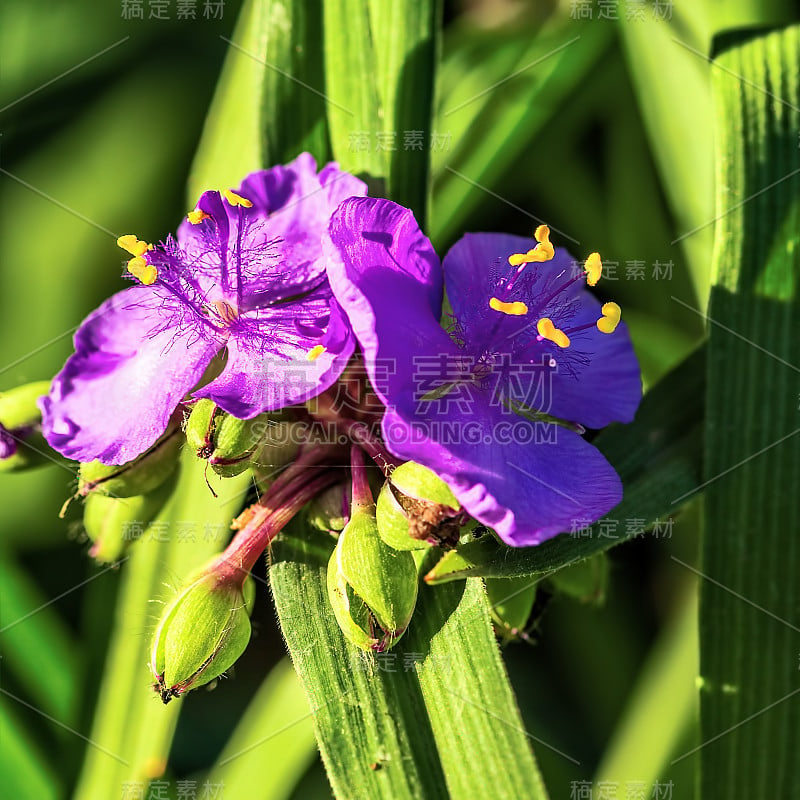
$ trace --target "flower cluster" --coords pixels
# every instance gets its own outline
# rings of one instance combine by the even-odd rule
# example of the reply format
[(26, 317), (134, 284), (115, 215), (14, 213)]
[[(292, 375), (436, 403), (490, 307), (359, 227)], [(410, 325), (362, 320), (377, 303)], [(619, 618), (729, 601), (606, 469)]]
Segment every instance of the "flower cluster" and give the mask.
[[(416, 566), (409, 551), (434, 545), (452, 549), (487, 528), (510, 546), (532, 546), (568, 529), (576, 517), (595, 521), (619, 502), (623, 488), (613, 468), (585, 437), (586, 429), (632, 420), (641, 396), (640, 372), (618, 305), (599, 302), (589, 290), (603, 274), (600, 256), (592, 252), (582, 265), (550, 242), (549, 228), (539, 225), (532, 240), (500, 233), (466, 234), (441, 261), (409, 210), (388, 200), (366, 197), (366, 186), (331, 163), (319, 171), (311, 155), (303, 154), (290, 164), (253, 173), (234, 189), (205, 192), (172, 237), (154, 245), (128, 234), (117, 241), (128, 256), (125, 274), (133, 283), (92, 312), (75, 334), (75, 351), (39, 403), (41, 418), (0, 419), (0, 461), (14, 448), (10, 428), (37, 425), (54, 451), (82, 463), (78, 494), (86, 498), (87, 521), (96, 557), (116, 558), (127, 544), (108, 530), (115, 497), (130, 497), (153, 518), (169, 493), (180, 441), (223, 477), (250, 469), (259, 482), (269, 467), (279, 478), (262, 483), (262, 497), (232, 523), (237, 534), (229, 546), (174, 603), (159, 625), (153, 657), (155, 685), (165, 702), (214, 677), (236, 660), (249, 634), (244, 590), (246, 574), (291, 517), (305, 508), (307, 524), (338, 536), (329, 567), (329, 591), (334, 613), (347, 638), (363, 649), (384, 650), (401, 637), (410, 620), (416, 598)], [(382, 469), (384, 482), (375, 505), (364, 452)], [(351, 487), (345, 486), (339, 463), (349, 455)], [(236, 619), (236, 637), (221, 636)]]

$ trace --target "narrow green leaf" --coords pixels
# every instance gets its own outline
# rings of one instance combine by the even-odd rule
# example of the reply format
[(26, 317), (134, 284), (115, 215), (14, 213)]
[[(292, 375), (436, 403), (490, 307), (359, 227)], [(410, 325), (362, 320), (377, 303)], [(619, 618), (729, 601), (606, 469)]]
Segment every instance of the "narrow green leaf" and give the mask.
[(388, 196), (398, 203), (412, 209), (421, 225), (425, 228), (430, 189), (429, 173), (432, 138), (432, 120), (434, 96), (434, 79), (438, 59), (441, 0), (420, 0), (414, 3), (394, 2), (390, 0), (369, 0), (373, 46), (376, 55), (375, 74), (382, 102), (383, 128), (393, 149), (389, 153)]
[[(678, 743), (696, 715), (696, 678), (698, 670), (697, 611), (696, 587), (693, 586), (681, 607), (665, 627), (653, 646), (631, 692), (628, 704), (595, 776), (595, 787), (604, 783), (622, 786), (635, 781), (645, 783), (650, 794), (655, 782), (667, 783), (665, 774)], [(658, 720), (657, 732), (654, 728), (654, 720)]]
[(254, 787), (258, 786), (258, 796), (275, 800), (290, 797), (299, 779), (313, 760), (317, 752), (311, 713), (307, 709), (303, 688), (289, 660), (285, 659), (274, 667), (251, 702), (208, 777), (208, 781), (213, 785), (224, 785), (225, 800), (250, 800), (254, 795)]
[(458, 548), (457, 554), (448, 554), (426, 578), (433, 583), (471, 576), (508, 577), (548, 573), (598, 553), (642, 533), (657, 520), (665, 526), (683, 501), (691, 497), (700, 484), (701, 426), (704, 405), (705, 349), (701, 347), (646, 394), (632, 424), (623, 426), (616, 425), (601, 433), (594, 442), (617, 470), (623, 482), (624, 494), (623, 501), (604, 518), (588, 528), (560, 535), (536, 547), (513, 549), (500, 544), (488, 535)]
[[(51, 604), (8, 555), (3, 554), (0, 558), (0, 641), (2, 647), (3, 669), (13, 672), (18, 683), (29, 692), (29, 699), (40, 709), (65, 724), (72, 724), (74, 720), (79, 679), (79, 660), (76, 656), (75, 643), (69, 631)], [(31, 654), (36, 654), (37, 669), (31, 669)]]
[[(432, 237), (435, 243), (450, 243), (461, 234), (467, 215), (490, 193), (497, 190), (496, 182), (512, 165), (522, 151), (553, 118), (566, 97), (585, 77), (606, 49), (612, 31), (611, 26), (558, 21), (551, 23), (541, 30), (516, 33), (498, 43), (496, 38), (453, 52), (460, 63), (454, 68), (445, 66), (434, 127), (439, 137), (433, 152), (435, 162), (434, 207)], [(509, 52), (516, 57), (509, 62)]]
[(189, 180), (189, 202), (193, 204), (204, 189), (237, 184), (249, 171), (287, 162), (306, 149), (320, 161), (327, 160), (329, 153), (325, 115), (323, 67), (319, 43), (321, 39), (321, 0), (306, 0), (302, 3), (285, 0), (248, 0), (243, 7), (240, 18), (229, 44), (229, 51), (206, 121)]
[(336, 797), (394, 798), (446, 797), (445, 783), (415, 671), (406, 669), (398, 647), (380, 656), (366, 655), (345, 640), (335, 620), (328, 600), (325, 564), (311, 548), (304, 554), (299, 526), (292, 526), (292, 539), (287, 548), (281, 538), (273, 544), (270, 580), (281, 627), (297, 672), (306, 690), (319, 746)]
[(263, 132), (262, 100), (267, 69), (265, 62), (270, 3), (257, 0), (248, 0), (243, 7), (231, 41), (230, 47), (204, 127), (203, 132), (192, 166), (188, 184), (188, 203), (193, 204), (205, 189), (224, 187), (240, 180), (250, 171), (263, 167), (265, 160)]
[(384, 130), (379, 89), (374, 78), (376, 61), (379, 57), (374, 48), (368, 4), (360, 0), (323, 0), (324, 40), (327, 110), (333, 155), (343, 169), (356, 173), (363, 173), (376, 180), (387, 179), (389, 171), (389, 152), (378, 137)]
[(425, 654), (416, 664), (420, 685), (451, 797), (516, 797), (544, 800), (548, 797), (530, 748), (536, 737), (525, 729), (511, 688), (490, 621), (488, 601), (482, 581), (476, 579), (441, 587), (423, 587), (404, 649), (410, 655)]
[(16, 717), (11, 712), (11, 701), (4, 700), (0, 707), (0, 740), (2, 744), (0, 751), (0, 773), (3, 779), (3, 791), (6, 796), (14, 798), (36, 798), (36, 800), (55, 800), (63, 796), (63, 792), (47, 760)]
[(705, 440), (705, 532), (700, 569), (702, 575), (700, 603), (701, 745), (691, 756), (700, 762), (702, 798), (791, 796), (794, 771), (792, 740), (800, 724), (797, 678), (800, 590), (797, 583), (798, 541), (795, 526), (800, 463), (798, 402), (800, 363), (800, 255), (796, 246), (800, 220), (800, 151), (797, 146), (800, 127), (800, 28), (793, 27), (764, 36), (742, 31), (724, 41), (713, 71), (717, 130), (717, 226), (709, 313), (708, 418)]
[(387, 654), (366, 654), (345, 642), (328, 603), (323, 553), (317, 552), (321, 535), (307, 537), (294, 525), (290, 536), (280, 538), (273, 546), (270, 579), (281, 624), (294, 664), (308, 694), (321, 751), (336, 797), (414, 797), (479, 796), (500, 791), (498, 796), (546, 797), (530, 748), (530, 739), (521, 722), (490, 625), (485, 591), (479, 581), (425, 589), (406, 637)]
[(680, 243), (686, 254), (697, 295), (704, 303), (708, 290), (713, 212), (713, 152), (711, 94), (709, 68), (704, 54), (708, 30), (704, 10), (708, 3), (695, 3), (675, 6), (668, 20), (649, 13), (645, 19), (624, 19), (619, 24), (632, 78), (651, 144), (676, 222), (675, 244)]
[(204, 463), (185, 450), (183, 457), (182, 472), (175, 495), (153, 524), (131, 548), (130, 558), (121, 566), (123, 582), (116, 611), (114, 630), (98, 692), (98, 703), (76, 797), (106, 797), (111, 787), (146, 782), (163, 774), (182, 701), (163, 706), (154, 695), (149, 667), (150, 637), (163, 602), (169, 600), (184, 578), (225, 545), (229, 535), (228, 525), (237, 512), (250, 479), (248, 473), (222, 481), (208, 475), (219, 495), (216, 499), (206, 484)]

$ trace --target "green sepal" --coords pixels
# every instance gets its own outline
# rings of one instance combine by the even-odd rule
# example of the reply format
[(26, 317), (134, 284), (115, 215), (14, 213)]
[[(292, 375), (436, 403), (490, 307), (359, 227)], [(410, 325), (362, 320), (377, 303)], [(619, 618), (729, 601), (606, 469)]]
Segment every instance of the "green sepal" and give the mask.
[(37, 404), (38, 399), (48, 394), (50, 387), (50, 381), (37, 381), (0, 392), (0, 423), (9, 430), (27, 427), (41, 423), (41, 413)]
[(86, 499), (84, 506), (83, 523), (85, 531), (94, 544), (88, 553), (97, 561), (102, 563), (118, 561), (130, 545), (145, 534), (149, 525), (171, 497), (177, 481), (177, 469), (168, 479), (153, 491), (146, 494), (123, 498), (106, 496), (98, 493), (92, 493)]
[(505, 639), (514, 639), (524, 633), (529, 624), (537, 593), (537, 582), (526, 576), (518, 578), (486, 578), (485, 582), (491, 615), (497, 633)]
[[(409, 623), (416, 603), (418, 583), (416, 564), (410, 552), (395, 550), (384, 543), (378, 535), (374, 514), (368, 511), (357, 511), (340, 535), (331, 562), (331, 576), (328, 581), (329, 595), (336, 616), (345, 635), (355, 644), (363, 649), (382, 650), (390, 648), (401, 638)], [(363, 611), (356, 600), (365, 606)], [(381, 638), (376, 639), (379, 629)]]
[(154, 491), (170, 477), (177, 466), (181, 445), (183, 440), (178, 429), (174, 428), (159, 439), (154, 446), (133, 461), (120, 465), (106, 465), (97, 460), (80, 465), (78, 476), (79, 481), (77, 495), (84, 497), (95, 493), (120, 498), (127, 498), (148, 493)]
[(0, 473), (16, 472), (53, 463), (68, 463), (56, 451), (52, 450), (41, 433), (41, 414), (36, 401), (48, 393), (50, 388), (50, 381), (38, 381), (16, 387), (0, 393), (0, 425), (13, 435), (20, 438), (16, 452), (6, 458), (0, 459)]
[[(461, 518), (461, 506), (446, 483), (431, 470), (415, 462), (405, 462), (396, 468), (379, 493), (376, 512), (379, 535), (386, 544), (397, 550), (416, 550), (425, 549), (438, 540), (436, 530), (447, 531), (441, 539), (450, 540), (457, 538), (450, 520)], [(447, 527), (440, 527), (444, 522)]]
[(604, 552), (596, 555), (559, 570), (549, 576), (548, 581), (557, 592), (568, 596), (581, 602), (602, 605), (605, 600), (609, 575), (609, 566), (608, 557)]
[(376, 517), (379, 534), (384, 543), (397, 550), (423, 550), (431, 546), (427, 540), (414, 539), (409, 534), (409, 520), (407, 514), (400, 505), (391, 487), (388, 482), (381, 487), (376, 504)]
[(283, 466), (293, 458), (299, 446), (292, 443), (290, 423), (282, 419), (280, 414), (262, 414), (250, 419), (242, 420), (227, 413), (211, 400), (202, 399), (195, 402), (185, 426), (186, 442), (199, 458), (207, 461), (217, 474), (226, 477), (234, 477), (252, 466)]
[(239, 577), (232, 577), (224, 570), (215, 571), (220, 562), (216, 558), (210, 566), (200, 572), (166, 607), (155, 631), (151, 651), (151, 670), (156, 680), (154, 688), (158, 691), (164, 704), (190, 690), (209, 683), (230, 668), (245, 650), (251, 635), (250, 615), (254, 596), (254, 587), (250, 576), (243, 583)]

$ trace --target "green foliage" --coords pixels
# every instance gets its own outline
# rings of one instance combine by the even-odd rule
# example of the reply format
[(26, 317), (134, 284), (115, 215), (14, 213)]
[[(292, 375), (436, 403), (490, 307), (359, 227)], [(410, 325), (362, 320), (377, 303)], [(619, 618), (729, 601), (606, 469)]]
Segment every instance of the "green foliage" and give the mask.
[(794, 526), (797, 476), (800, 469), (797, 378), (800, 350), (797, 233), (800, 226), (800, 152), (796, 142), (800, 127), (800, 89), (797, 78), (800, 67), (800, 28), (794, 27), (764, 35), (740, 35), (721, 40), (714, 70), (717, 127), (718, 219), (709, 311), (708, 416), (705, 439), (705, 531), (700, 568), (701, 735), (698, 750), (686, 754), (699, 766), (702, 797), (773, 796), (795, 781), (794, 769), (785, 755), (791, 733), (800, 723), (800, 711), (793, 697), (797, 692), (797, 538)]
[[(100, 0), (56, 8), (39, 0), (4, 9), (0, 248), (0, 390), (52, 376), (71, 350), (70, 336), (84, 314), (123, 285), (116, 236), (133, 231), (149, 241), (164, 237), (187, 210), (201, 190), (236, 185), (250, 170), (288, 161), (304, 150), (368, 177), (372, 190), (410, 206), (442, 250), (469, 228), (528, 233), (543, 219), (578, 258), (597, 248), (619, 271), (596, 290), (621, 304), (643, 367), (647, 394), (634, 424), (609, 428), (593, 438), (626, 482), (611, 539), (603, 522), (528, 550), (508, 550), (488, 534), (452, 553), (414, 554), (423, 582), (408, 632), (389, 654), (367, 655), (345, 642), (327, 600), (326, 573), (342, 498), (317, 510), (317, 534), (298, 526), (275, 542), (268, 573), (293, 670), (263, 589), (257, 599), (252, 640), (231, 681), (164, 707), (152, 691), (147, 652), (161, 602), (223, 543), (219, 540), (177, 541), (178, 525), (227, 527), (250, 483), (247, 475), (212, 484), (225, 493), (216, 501), (206, 487), (203, 467), (184, 452), (179, 491), (116, 569), (89, 560), (75, 502), (65, 523), (57, 510), (76, 487), (76, 470), (64, 463), (0, 479), (1, 774), (9, 797), (106, 798), (161, 777), (175, 796), (177, 779), (222, 782), (225, 798), (331, 797), (315, 752), (315, 739), (337, 797), (547, 797), (569, 796), (580, 780), (615, 784), (620, 797), (630, 783), (675, 779), (674, 796), (707, 798), (776, 796), (797, 781), (789, 744), (799, 722), (793, 680), (797, 668), (794, 515), (798, 344), (797, 269), (800, 33), (795, 29), (724, 37), (709, 62), (709, 42), (720, 29), (789, 21), (792, 9), (785, 1), (676, 4), (669, 20), (628, 16), (634, 3), (619, 3), (617, 19), (572, 20), (568, 4), (446, 4), (433, 0), (409, 4), (384, 0), (267, 0), (225, 4), (224, 20), (129, 21)], [(491, 630), (491, 610), (497, 622), (533, 618), (536, 646), (510, 645), (500, 653)], [(700, 582), (701, 725), (693, 726), (698, 649), (692, 579)], [(605, 589), (605, 606), (583, 605), (558, 591), (544, 614), (553, 575), (580, 600)], [(672, 540), (633, 535), (666, 519), (676, 523)], [(702, 560), (696, 562), (700, 494), (704, 494)], [(708, 343), (698, 348), (708, 287)], [(645, 262), (644, 279), (627, 278), (626, 264)], [(655, 260), (672, 265), (669, 280), (652, 276)], [(422, 149), (406, 143), (407, 132), (421, 132)], [(157, 542), (163, 522), (174, 536)]]

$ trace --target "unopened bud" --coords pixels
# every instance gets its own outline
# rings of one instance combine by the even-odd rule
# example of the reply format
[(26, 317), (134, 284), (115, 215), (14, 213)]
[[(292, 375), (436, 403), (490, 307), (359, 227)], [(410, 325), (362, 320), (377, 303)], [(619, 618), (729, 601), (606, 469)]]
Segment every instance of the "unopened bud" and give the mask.
[(188, 691), (211, 682), (230, 668), (245, 650), (251, 635), (250, 615), (255, 591), (252, 579), (248, 576), (245, 581), (225, 563), (216, 559), (198, 574), (166, 607), (155, 631), (151, 649), (151, 670), (155, 679), (154, 688), (165, 704)]
[(97, 461), (80, 464), (78, 477), (79, 482), (77, 495), (84, 497), (95, 493), (116, 497), (125, 498), (149, 493), (159, 487), (173, 472), (177, 466), (182, 438), (177, 427), (171, 427), (156, 443), (153, 447), (134, 460), (122, 465), (107, 465)]
[(97, 493), (90, 494), (85, 500), (83, 525), (93, 544), (88, 554), (101, 563), (115, 562), (123, 555), (127, 547), (143, 535), (148, 526), (170, 498), (175, 487), (175, 480), (173, 476), (152, 492), (142, 495), (125, 498), (107, 496)]
[(394, 550), (379, 537), (374, 515), (366, 510), (355, 513), (340, 535), (328, 566), (328, 594), (339, 626), (350, 641), (363, 650), (381, 652), (390, 648), (401, 638), (409, 623), (416, 603), (418, 579), (414, 558), (410, 552)]
[(528, 576), (513, 578), (486, 578), (485, 583), (490, 606), (491, 617), (498, 635), (507, 640), (526, 637), (526, 631), (531, 621), (532, 613), (537, 594), (537, 582)]
[[(225, 412), (211, 400), (201, 398), (194, 406), (185, 426), (187, 442), (199, 458), (207, 461), (214, 471), (225, 477), (231, 477), (239, 474), (252, 466), (282, 466), (289, 462), (297, 452), (298, 446), (291, 441), (290, 423), (280, 419), (280, 414), (263, 414), (248, 420), (239, 419)], [(286, 456), (287, 449), (292, 451)]]
[(306, 508), (306, 522), (319, 531), (330, 532), (343, 530), (347, 522), (348, 514), (346, 505), (347, 499), (344, 485), (335, 485), (324, 491), (311, 501)]
[(609, 569), (607, 556), (604, 552), (596, 555), (559, 570), (548, 577), (549, 582), (556, 591), (585, 603), (600, 605), (604, 603), (607, 589)]
[(379, 494), (376, 513), (379, 533), (384, 542), (399, 550), (422, 549), (432, 544), (441, 545), (454, 545), (457, 541), (465, 516), (460, 504), (446, 483), (428, 468), (414, 462), (406, 462), (395, 469)]
[(37, 400), (48, 393), (51, 384), (46, 381), (40, 381), (13, 388), (8, 391), (0, 393), (0, 472), (13, 472), (46, 464), (53, 460), (60, 461), (60, 456), (51, 449), (41, 434), (41, 413), (37, 405)]

